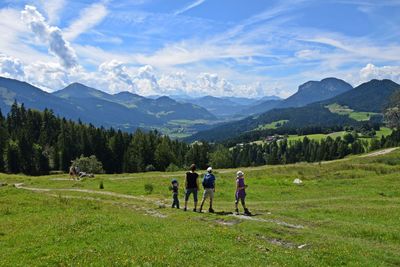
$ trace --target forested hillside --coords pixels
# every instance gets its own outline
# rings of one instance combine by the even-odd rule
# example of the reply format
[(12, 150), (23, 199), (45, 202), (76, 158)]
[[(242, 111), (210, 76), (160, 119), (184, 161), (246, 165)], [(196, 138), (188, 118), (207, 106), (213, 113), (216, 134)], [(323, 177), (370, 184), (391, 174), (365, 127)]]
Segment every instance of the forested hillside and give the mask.
[(47, 109), (43, 112), (27, 109), (23, 105), (19, 106), (15, 101), (9, 114), (5, 117), (0, 113), (0, 172), (21, 173), (32, 175), (46, 174), (53, 170), (67, 171), (73, 160), (81, 156), (89, 156), (94, 155), (102, 164), (106, 173), (114, 173), (150, 171), (181, 170), (195, 162), (201, 170), (210, 165), (216, 168), (221, 168), (270, 164), (283, 164), (304, 161), (312, 162), (326, 160), (338, 159), (350, 154), (358, 154), (368, 150), (391, 146), (397, 146), (400, 142), (400, 131), (394, 131), (389, 137), (380, 139), (376, 138), (370, 143), (358, 139), (357, 135), (348, 133), (343, 139), (339, 137), (335, 139), (328, 138), (320, 142), (306, 139), (300, 141), (290, 142), (286, 140), (274, 141), (265, 145), (247, 144), (239, 144), (232, 148), (221, 145), (211, 145), (205, 142), (189, 144), (174, 140), (155, 131), (145, 132), (139, 130), (134, 133), (128, 133), (113, 129), (97, 128), (93, 126), (56, 117), (53, 112)]
[(322, 105), (315, 105), (297, 108), (274, 109), (262, 114), (254, 116), (235, 122), (228, 122), (211, 129), (197, 133), (186, 139), (191, 141), (198, 140), (217, 141), (221, 141), (237, 137), (240, 135), (253, 130), (262, 125), (282, 120), (288, 120), (280, 129), (282, 131), (289, 131), (292, 129), (309, 127), (325, 127), (325, 128), (342, 126), (345, 125), (357, 125), (358, 122), (348, 117), (332, 113)]

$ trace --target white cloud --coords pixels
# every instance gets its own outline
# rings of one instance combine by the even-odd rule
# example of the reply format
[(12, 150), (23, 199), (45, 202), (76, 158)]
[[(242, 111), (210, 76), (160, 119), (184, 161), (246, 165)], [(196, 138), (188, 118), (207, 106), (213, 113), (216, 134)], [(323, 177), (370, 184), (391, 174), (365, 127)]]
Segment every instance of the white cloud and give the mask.
[(20, 10), (13, 9), (9, 8), (0, 9), (0, 34), (1, 38), (0, 45), (0, 49), (1, 53), (17, 58), (22, 62), (26, 63), (39, 60), (50, 60), (51, 57), (46, 54), (48, 53), (43, 53), (32, 48), (26, 41), (23, 37), (29, 35), (30, 31), (20, 18), (21, 16)]
[(108, 82), (108, 91), (113, 93), (121, 91), (134, 91), (134, 86), (131, 75), (129, 74), (126, 66), (121, 62), (116, 60), (112, 60), (102, 63), (99, 67), (99, 71), (104, 75)]
[(303, 49), (305, 50), (301, 50), (295, 53), (295, 56), (298, 58), (306, 60), (311, 60), (320, 58), (320, 51), (318, 50)]
[(41, 0), (41, 3), (45, 10), (47, 15), (49, 24), (54, 24), (58, 23), (59, 19), (59, 13), (63, 8), (65, 5), (66, 0), (50, 0), (52, 1)]
[(0, 75), (9, 78), (19, 79), (23, 79), (25, 75), (24, 71), (23, 66), (19, 60), (15, 58), (1, 54), (0, 55)]
[(204, 0), (196, 0), (196, 1), (188, 5), (183, 8), (178, 10), (175, 13), (174, 11), (174, 15), (178, 15), (183, 13), (200, 5), (206, 1)]
[(190, 88), (188, 88), (190, 83), (188, 79), (184, 73), (182, 72), (176, 72), (178, 73), (170, 74), (163, 74), (159, 80), (158, 79), (158, 83), (160, 88), (160, 93), (163, 94), (171, 95), (188, 94), (190, 90), (187, 90)]
[(79, 18), (70, 25), (65, 31), (65, 35), (66, 39), (71, 41), (83, 33), (87, 32), (90, 29), (94, 27), (98, 24), (107, 16), (108, 12), (107, 8), (101, 3), (95, 3), (81, 11)]
[(145, 66), (139, 68), (133, 80), (133, 81), (135, 88), (135, 92), (141, 95), (147, 96), (150, 95), (158, 94), (159, 92), (159, 87), (158, 83), (153, 67), (149, 65), (145, 65)]
[(151, 55), (145, 55), (139, 54), (134, 56), (136, 62), (140, 64), (147, 64), (160, 67), (165, 67), (199, 62), (208, 60), (231, 59), (242, 58), (254, 56), (263, 56), (263, 47), (257, 45), (233, 44), (220, 44), (208, 42), (198, 41), (184, 42), (166, 46)]
[(25, 79), (34, 85), (45, 90), (49, 92), (55, 91), (63, 88), (70, 83), (70, 73), (66, 72), (64, 68), (57, 63), (41, 62), (37, 62), (25, 66)]
[(360, 82), (364, 82), (368, 81), (372, 79), (390, 79), (398, 83), (400, 82), (400, 66), (386, 66), (378, 67), (370, 63), (360, 70)]
[(99, 73), (97, 79), (100, 80), (103, 87), (106, 87), (108, 92), (115, 93), (123, 91), (128, 91), (139, 94), (145, 96), (158, 94), (161, 92), (158, 84), (158, 80), (152, 66), (148, 65), (143, 66), (134, 71), (130, 69), (122, 62), (116, 60), (113, 60), (102, 63), (99, 67), (100, 75)]
[(39, 40), (48, 44), (50, 53), (56, 56), (59, 60), (62, 66), (68, 69), (78, 66), (77, 58), (75, 52), (67, 41), (64, 40), (61, 30), (57, 27), (55, 27), (48, 25), (43, 16), (37, 11), (36, 7), (32, 6), (26, 5), (24, 11), (21, 12), (21, 16), (22, 20), (26, 23), (31, 30)]
[(219, 77), (218, 74), (202, 73), (197, 77), (196, 84), (195, 83), (196, 88), (200, 93), (201, 94), (205, 95), (203, 94), (218, 96), (223, 96), (232, 95), (233, 91), (233, 86), (231, 83), (224, 79)]

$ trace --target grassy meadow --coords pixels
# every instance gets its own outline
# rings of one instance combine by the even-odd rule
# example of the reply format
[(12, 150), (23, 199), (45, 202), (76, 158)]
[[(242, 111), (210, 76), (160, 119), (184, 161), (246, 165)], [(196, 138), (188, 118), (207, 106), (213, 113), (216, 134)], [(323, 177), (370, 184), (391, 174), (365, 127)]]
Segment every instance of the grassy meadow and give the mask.
[(325, 107), (331, 111), (329, 112), (335, 113), (340, 115), (344, 115), (349, 117), (355, 120), (360, 121), (366, 121), (370, 120), (371, 116), (376, 115), (378, 115), (378, 113), (370, 112), (358, 112), (353, 110), (346, 106), (342, 106), (336, 103), (334, 104), (332, 104)]
[[(95, 178), (78, 181), (69, 180), (67, 175), (32, 177), (0, 174), (0, 182), (9, 184), (0, 188), (0, 245), (1, 249), (0, 266), (213, 266), (340, 266), (400, 266), (400, 148), (388, 154), (350, 157), (342, 160), (312, 164), (301, 163), (293, 165), (244, 168), (248, 189), (247, 205), (256, 216), (249, 217), (227, 214), (234, 210), (235, 169), (216, 170), (217, 183), (214, 209), (220, 214), (194, 213), (192, 198), (187, 212), (170, 208), (171, 197), (168, 187), (172, 178), (177, 178), (182, 186), (184, 172), (170, 173), (149, 173), (110, 175), (99, 175)], [(302, 185), (292, 184), (296, 177), (303, 181)], [(183, 207), (183, 190), (180, 189), (180, 200)], [(100, 182), (104, 185), (104, 189), (99, 189)]]

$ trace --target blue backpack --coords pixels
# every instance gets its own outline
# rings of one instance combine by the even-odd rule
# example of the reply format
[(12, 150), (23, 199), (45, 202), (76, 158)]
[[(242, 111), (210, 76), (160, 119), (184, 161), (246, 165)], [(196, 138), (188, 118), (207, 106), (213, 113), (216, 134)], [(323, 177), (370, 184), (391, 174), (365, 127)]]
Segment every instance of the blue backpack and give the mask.
[(214, 188), (214, 186), (215, 178), (213, 174), (208, 173), (206, 174), (205, 174), (203, 179), (202, 184), (204, 188)]

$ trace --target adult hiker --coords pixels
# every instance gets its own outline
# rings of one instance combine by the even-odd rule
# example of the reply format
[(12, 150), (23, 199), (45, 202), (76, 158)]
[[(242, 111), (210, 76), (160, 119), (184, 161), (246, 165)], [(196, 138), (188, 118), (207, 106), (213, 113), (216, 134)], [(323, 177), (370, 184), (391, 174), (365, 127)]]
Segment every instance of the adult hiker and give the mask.
[(235, 212), (238, 216), (239, 215), (239, 211), (238, 207), (239, 199), (244, 209), (244, 214), (249, 216), (252, 214), (251, 213), (247, 208), (245, 203), (246, 193), (245, 189), (248, 187), (245, 183), (244, 178), (244, 174), (242, 171), (238, 171), (237, 174), (236, 184), (235, 203)]
[(204, 190), (202, 201), (200, 207), (199, 212), (202, 212), (202, 209), (205, 201), (208, 197), (210, 200), (210, 204), (209, 211), (210, 213), (214, 213), (214, 211), (212, 207), (213, 203), (214, 196), (215, 190), (215, 177), (212, 172), (212, 167), (208, 167), (207, 169), (207, 173), (204, 176), (202, 183)]
[(185, 186), (185, 202), (184, 211), (187, 211), (187, 203), (191, 194), (193, 194), (194, 202), (194, 207), (193, 211), (196, 212), (197, 208), (198, 198), (198, 194), (199, 184), (198, 177), (199, 175), (195, 172), (196, 170), (196, 166), (197, 165), (193, 164), (190, 167), (190, 171), (186, 173)]

